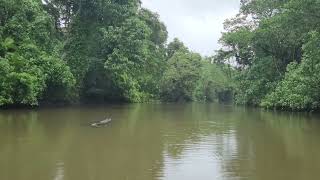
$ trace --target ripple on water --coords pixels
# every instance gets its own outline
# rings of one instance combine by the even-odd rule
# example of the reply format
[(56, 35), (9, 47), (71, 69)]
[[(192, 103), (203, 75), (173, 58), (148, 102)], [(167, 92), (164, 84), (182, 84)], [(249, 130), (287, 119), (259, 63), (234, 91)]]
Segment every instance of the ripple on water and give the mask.
[(56, 170), (53, 180), (64, 180), (64, 163), (60, 161), (61, 162), (57, 162), (56, 165)]
[[(182, 179), (186, 180), (199, 179), (224, 179), (230, 177), (225, 169), (220, 165), (227, 161), (237, 157), (237, 143), (235, 133), (231, 130), (225, 133), (219, 134), (214, 133), (207, 135), (202, 135), (195, 138), (191, 138), (188, 140), (182, 142), (184, 143), (175, 143), (173, 140), (173, 143), (167, 145), (163, 153), (164, 158), (164, 162), (163, 173), (160, 179)], [(168, 138), (175, 138), (174, 134), (165, 136)], [(238, 179), (233, 174), (232, 179)]]

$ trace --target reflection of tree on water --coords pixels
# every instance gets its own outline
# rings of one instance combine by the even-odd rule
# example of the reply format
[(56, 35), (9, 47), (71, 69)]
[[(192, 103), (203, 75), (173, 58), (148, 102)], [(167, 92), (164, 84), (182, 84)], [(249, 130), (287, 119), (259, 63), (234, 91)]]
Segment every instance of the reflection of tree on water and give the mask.
[(266, 112), (258, 110), (254, 111), (252, 110), (242, 114), (241, 118), (237, 118), (241, 121), (236, 128), (237, 146), (236, 155), (231, 159), (225, 162), (224, 167), (226, 172), (232, 172), (231, 177), (237, 176), (255, 180), (284, 179), (316, 179), (315, 175), (320, 167), (320, 160), (318, 154), (320, 148), (320, 144), (317, 137), (319, 137), (319, 122), (316, 121), (316, 116), (312, 116), (313, 120), (309, 117), (298, 113), (293, 114), (287, 113)]
[[(233, 129), (235, 123), (232, 118), (232, 107), (223, 106), (219, 106), (212, 104), (193, 104), (184, 107), (184, 110), (174, 111), (168, 117), (174, 118), (176, 116), (177, 120), (172, 120), (172, 128), (166, 128), (166, 145), (165, 158), (164, 179), (173, 179), (178, 178), (191, 179), (199, 177), (206, 179), (215, 179), (224, 177), (220, 166), (223, 162), (225, 152), (234, 152), (236, 144)], [(181, 112), (181, 114), (177, 114), (177, 112)]]
[[(115, 120), (110, 128), (93, 129), (79, 124), (85, 124), (92, 119), (101, 118), (108, 112), (103, 108), (91, 109), (87, 109), (41, 110), (37, 112), (26, 111), (18, 115), (0, 113), (0, 121), (1, 125), (0, 138), (1, 143), (0, 147), (0, 166), (4, 173), (1, 173), (1, 177), (5, 179), (26, 180), (38, 178), (43, 180), (56, 178), (57, 179), (106, 179), (126, 179), (127, 176), (131, 179), (152, 179), (159, 171), (158, 167), (162, 167), (162, 151), (159, 131), (157, 125), (152, 129), (143, 126), (145, 120), (140, 117), (141, 109), (138, 107), (130, 107), (114, 108)], [(23, 142), (19, 141), (19, 137), (25, 138), (29, 142)], [(64, 165), (63, 167), (57, 165), (57, 161), (61, 161)]]
[(165, 143), (168, 149), (168, 154), (174, 158), (178, 158), (182, 154), (184, 149), (189, 145), (194, 145), (196, 148), (196, 144), (201, 142), (205, 137), (210, 136), (217, 136), (221, 135), (221, 137), (225, 134), (229, 134), (230, 126), (233, 126), (229, 120), (229, 116), (225, 114), (225, 111), (228, 111), (228, 108), (219, 108), (219, 106), (214, 104), (199, 104), (195, 103), (185, 106), (181, 106), (179, 110), (175, 109), (171, 111), (166, 111), (168, 118), (170, 121), (170, 127), (165, 128), (166, 141)]
[[(9, 112), (5, 111), (0, 113), (0, 164), (1, 178), (7, 179), (24, 180), (39, 179), (43, 180), (62, 179), (70, 180), (105, 179), (174, 179), (184, 174), (185, 179), (199, 176), (205, 179), (235, 179), (239, 178), (252, 179), (314, 179), (314, 175), (320, 168), (320, 160), (318, 154), (320, 146), (318, 139), (320, 131), (320, 124), (316, 116), (292, 115), (285, 113), (279, 114), (252, 109), (236, 108), (211, 104), (195, 104), (182, 105), (172, 104), (148, 104), (118, 105), (106, 107), (87, 107), (48, 109), (44, 109), (37, 111), (19, 111)], [(100, 120), (111, 114), (113, 122), (105, 128), (89, 128), (88, 122)]]
[[(138, 105), (114, 106), (107, 108), (78, 108), (44, 109), (37, 111), (24, 111), (15, 117), (10, 113), (6, 114), (2, 113), (0, 123), (5, 123), (1, 132), (1, 145), (6, 149), (11, 148), (7, 153), (0, 153), (0, 157), (7, 157), (6, 161), (1, 161), (0, 166), (7, 166), (2, 162), (10, 162), (6, 169), (8, 174), (4, 177), (11, 177), (15, 174), (13, 179), (20, 180), (34, 179), (35, 175), (43, 180), (58, 177), (68, 179), (103, 179), (107, 177), (111, 179), (124, 179), (128, 177), (132, 179), (153, 179), (162, 175), (164, 164), (164, 153), (168, 152), (172, 157), (180, 158), (190, 146), (195, 147), (207, 136), (211, 134), (224, 134), (230, 125), (224, 118), (223, 113), (217, 113), (213, 118), (210, 114), (211, 108), (204, 105), (154, 105)], [(109, 127), (98, 129), (89, 128), (79, 124), (84, 124), (90, 120), (95, 120), (104, 117), (106, 113), (112, 114), (114, 120)], [(16, 133), (29, 140), (29, 143), (17, 142), (16, 146), (12, 143), (17, 140)], [(63, 172), (61, 166), (57, 167), (57, 161), (63, 163)], [(213, 122), (220, 118), (220, 122)]]
[(2, 111), (0, 115), (0, 169), (1, 179), (16, 179), (18, 180), (23, 179), (30, 180), (36, 177), (40, 179), (48, 179), (50, 172), (53, 167), (51, 163), (49, 158), (47, 162), (42, 161), (46, 154), (50, 149), (44, 146), (40, 146), (47, 140), (42, 127), (38, 120), (38, 113), (34, 111), (28, 110), (17, 110), (13, 111), (9, 111)]

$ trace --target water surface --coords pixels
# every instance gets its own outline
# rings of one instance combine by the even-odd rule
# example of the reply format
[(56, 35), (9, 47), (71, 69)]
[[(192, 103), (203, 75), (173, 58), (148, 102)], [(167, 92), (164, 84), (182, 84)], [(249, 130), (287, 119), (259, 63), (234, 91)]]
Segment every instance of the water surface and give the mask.
[[(243, 180), (300, 180), (319, 179), (320, 167), (320, 119), (318, 115), (293, 113), (268, 112), (263, 110), (211, 104), (142, 104), (54, 108), (49, 108), (34, 110), (6, 110), (0, 111), (0, 180), (153, 180)], [(91, 128), (88, 124), (93, 121), (100, 120), (112, 116), (113, 122), (105, 128)]]

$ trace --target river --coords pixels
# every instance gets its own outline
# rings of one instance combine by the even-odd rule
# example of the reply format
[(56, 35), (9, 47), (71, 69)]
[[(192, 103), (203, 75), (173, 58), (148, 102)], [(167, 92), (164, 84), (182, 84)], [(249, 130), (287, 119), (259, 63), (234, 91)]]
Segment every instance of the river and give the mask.
[[(193, 104), (140, 104), (46, 108), (31, 110), (0, 110), (0, 180), (154, 180), (287, 180), (308, 180), (319, 179), (320, 167), (320, 116), (314, 114), (265, 111), (265, 110), (224, 105), (192, 103)], [(100, 128), (93, 128), (89, 126), (90, 122), (102, 120), (109, 116), (113, 120), (108, 126)]]

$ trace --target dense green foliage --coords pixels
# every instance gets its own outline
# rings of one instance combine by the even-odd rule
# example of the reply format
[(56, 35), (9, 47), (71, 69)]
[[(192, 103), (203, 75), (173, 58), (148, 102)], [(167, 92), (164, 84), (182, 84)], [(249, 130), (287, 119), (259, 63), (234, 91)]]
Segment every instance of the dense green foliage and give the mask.
[(61, 44), (58, 40), (53, 26), (52, 20), (44, 10), (40, 1), (26, 0), (0, 0), (0, 71), (1, 75), (0, 80), (0, 105), (12, 105), (16, 104), (25, 105), (37, 105), (40, 101), (55, 102), (63, 101), (67, 100), (67, 96), (74, 84), (74, 79), (68, 66), (58, 56)]
[(161, 90), (161, 94), (162, 98), (168, 101), (191, 101), (193, 98), (193, 93), (195, 90), (196, 84), (200, 77), (201, 58), (198, 54), (182, 51), (184, 50), (180, 50), (175, 52), (173, 56), (168, 60), (168, 67), (164, 74)]
[(228, 82), (227, 76), (224, 70), (227, 66), (213, 63), (207, 58), (203, 58), (198, 54), (191, 52), (177, 39), (167, 45), (168, 34), (165, 26), (159, 19), (158, 15), (146, 9), (142, 8), (139, 0), (0, 0), (0, 106), (17, 105), (39, 105), (39, 103), (54, 103), (83, 102), (100, 103), (114, 101), (139, 102), (152, 100), (175, 101), (214, 101), (227, 94), (232, 87)]
[(260, 0), (242, 0), (240, 13), (236, 17), (225, 22), (225, 27), (226, 31), (223, 35), (220, 41), (224, 45), (223, 49), (219, 50), (216, 61), (223, 62), (231, 59), (236, 61), (238, 72), (234, 77), (236, 84), (236, 101), (241, 104), (255, 105), (270, 108), (275, 108), (297, 110), (318, 109), (320, 101), (319, 97), (318, 72), (320, 50), (319, 48), (320, 40), (319, 36), (320, 24), (320, 1), (316, 0), (284, 0), (280, 1)]
[[(235, 94), (236, 103), (273, 108), (299, 110), (315, 110), (320, 108), (319, 82), (320, 54), (320, 0), (283, 0), (279, 1), (261, 0), (242, 0), (240, 12), (236, 17), (225, 22), (225, 31), (220, 41), (223, 46), (214, 57), (205, 58), (189, 50), (178, 38), (167, 44), (168, 33), (165, 26), (159, 19), (158, 15), (141, 7), (140, 0), (0, 0), (0, 106), (21, 105), (38, 105), (44, 103), (88, 102), (95, 103), (115, 101), (138, 102), (157, 100), (174, 102), (179, 101), (227, 101)], [(235, 69), (230, 67), (236, 65)]]
[(304, 56), (300, 65), (295, 62), (293, 62), (287, 66), (287, 71), (284, 78), (272, 93), (266, 96), (262, 103), (263, 106), (268, 107), (274, 107), (295, 109), (299, 110), (306, 109), (318, 109), (320, 106), (320, 81), (319, 77), (320, 73), (320, 52), (319, 48), (320, 38), (320, 32), (311, 32), (310, 37), (306, 44), (303, 46)]
[[(177, 39), (173, 39), (175, 40), (169, 44), (167, 49), (168, 53), (167, 54), (169, 58), (168, 60), (167, 67), (163, 75), (163, 78), (161, 84), (161, 98), (166, 101), (206, 101), (225, 100), (222, 96), (219, 98), (224, 92), (226, 92), (232, 88), (229, 79), (224, 71), (223, 73), (223, 68), (218, 67), (216, 64), (211, 62), (209, 58), (208, 59), (202, 58), (199, 54), (191, 52), (184, 45), (184, 44)], [(233, 96), (230, 93), (229, 96)]]

